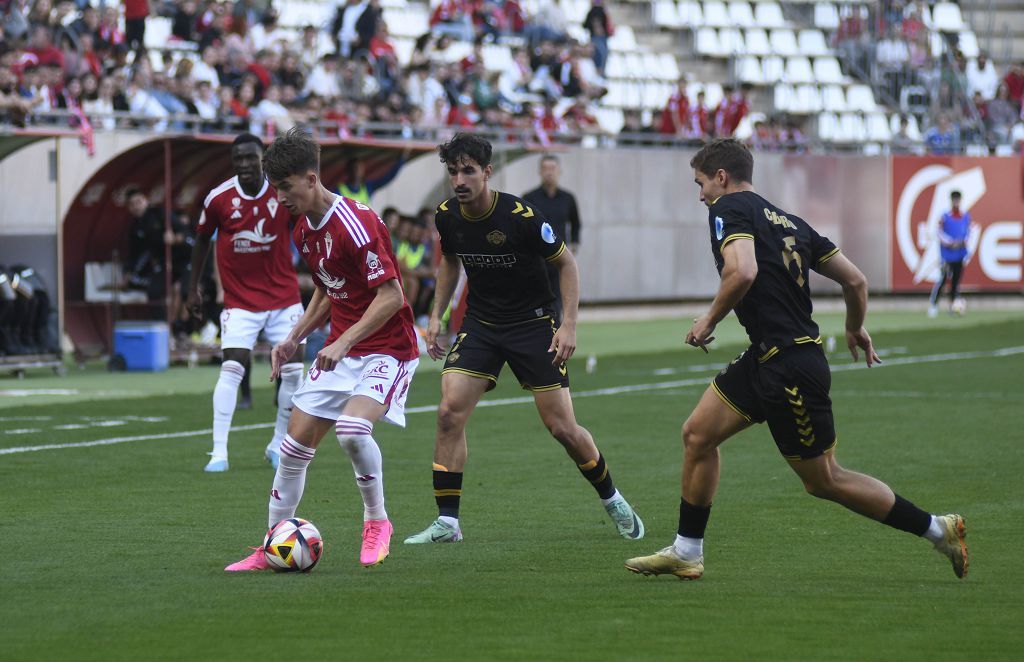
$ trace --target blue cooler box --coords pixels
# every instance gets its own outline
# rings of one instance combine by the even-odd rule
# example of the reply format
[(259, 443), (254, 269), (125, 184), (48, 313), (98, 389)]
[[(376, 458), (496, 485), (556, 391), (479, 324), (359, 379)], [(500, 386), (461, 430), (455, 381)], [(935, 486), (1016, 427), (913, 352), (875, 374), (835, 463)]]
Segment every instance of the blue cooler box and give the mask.
[(115, 325), (113, 345), (114, 354), (123, 356), (127, 370), (144, 371), (160, 371), (168, 369), (169, 359), (169, 334), (167, 322), (146, 321), (148, 322), (120, 322)]

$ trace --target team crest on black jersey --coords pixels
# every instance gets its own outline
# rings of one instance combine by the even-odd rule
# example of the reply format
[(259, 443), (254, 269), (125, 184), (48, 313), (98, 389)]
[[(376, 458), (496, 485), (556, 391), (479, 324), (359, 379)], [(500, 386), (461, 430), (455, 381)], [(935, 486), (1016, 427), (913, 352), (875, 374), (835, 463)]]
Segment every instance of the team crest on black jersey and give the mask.
[(502, 232), (498, 230), (494, 230), (486, 235), (488, 242), (496, 246), (499, 246), (505, 243), (507, 236)]

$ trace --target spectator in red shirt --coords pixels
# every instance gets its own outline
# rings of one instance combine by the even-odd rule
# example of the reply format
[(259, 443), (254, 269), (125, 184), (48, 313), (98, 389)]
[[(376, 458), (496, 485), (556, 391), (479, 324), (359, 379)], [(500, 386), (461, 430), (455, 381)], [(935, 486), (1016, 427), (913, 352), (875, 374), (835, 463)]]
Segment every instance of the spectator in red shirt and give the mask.
[(135, 50), (137, 58), (142, 56), (146, 49), (144, 44), (145, 22), (150, 12), (149, 0), (123, 0), (125, 21), (125, 40), (129, 50)]
[(1024, 98), (1024, 65), (1011, 65), (1011, 66), (1003, 81), (1006, 86), (1009, 95), (1009, 99), (1015, 103), (1019, 112)]
[(711, 118), (711, 112), (705, 100), (705, 93), (701, 91), (696, 94), (696, 101), (691, 105), (688, 124), (688, 137), (705, 139), (711, 136), (713, 129)]
[(685, 77), (681, 77), (677, 82), (677, 89), (670, 97), (662, 114), (660, 130), (662, 134), (675, 135), (681, 137), (686, 135), (691, 126), (690, 119), (690, 105), (686, 90), (687, 82)]

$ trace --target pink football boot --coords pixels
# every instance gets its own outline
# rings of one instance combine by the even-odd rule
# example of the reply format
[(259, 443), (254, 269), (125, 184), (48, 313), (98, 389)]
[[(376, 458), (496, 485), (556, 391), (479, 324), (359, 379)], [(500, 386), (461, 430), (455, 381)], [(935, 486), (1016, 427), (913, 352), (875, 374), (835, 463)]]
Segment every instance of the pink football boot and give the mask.
[(381, 564), (389, 556), (390, 540), (394, 528), (388, 519), (382, 520), (369, 520), (365, 522), (362, 537), (362, 544), (360, 556), (360, 562), (363, 566), (368, 567)]
[(262, 546), (260, 547), (252, 547), (253, 552), (248, 556), (241, 560), (225, 567), (225, 571), (229, 572), (254, 571), (267, 570), (272, 568), (266, 560)]

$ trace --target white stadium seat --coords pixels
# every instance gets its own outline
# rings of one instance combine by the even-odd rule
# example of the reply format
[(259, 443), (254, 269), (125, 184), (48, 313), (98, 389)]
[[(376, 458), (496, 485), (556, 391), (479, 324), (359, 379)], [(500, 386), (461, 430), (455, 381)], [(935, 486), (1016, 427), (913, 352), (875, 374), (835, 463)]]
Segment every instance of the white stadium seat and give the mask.
[(604, 108), (599, 108), (596, 112), (596, 118), (599, 124), (604, 131), (610, 134), (618, 134), (621, 130), (624, 124), (624, 115), (622, 109)]
[(791, 84), (804, 83), (814, 83), (815, 79), (809, 58), (804, 57), (792, 57), (787, 59), (784, 79)]
[[(908, 120), (907, 134), (913, 141), (920, 141), (922, 137), (916, 117), (912, 114), (906, 116)], [(893, 135), (899, 133), (900, 123), (900, 113), (893, 113), (890, 118), (890, 128)]]
[(821, 89), (823, 110), (830, 112), (843, 112), (849, 109), (844, 92), (841, 86), (837, 85), (824, 85)]
[(742, 33), (739, 29), (731, 28), (726, 28), (719, 31), (719, 42), (722, 50), (727, 56), (744, 54), (746, 51)]
[(959, 6), (951, 2), (940, 2), (935, 4), (932, 10), (932, 21), (934, 29), (945, 32), (959, 32), (967, 27), (964, 23)]
[(679, 16), (676, 5), (672, 0), (656, 0), (652, 9), (652, 18), (654, 23), (657, 27), (672, 28), (678, 28), (683, 26)]
[(680, 76), (679, 66), (675, 56), (669, 53), (661, 53), (659, 59), (659, 76), (662, 80), (677, 81)]
[(857, 111), (867, 113), (876, 111), (877, 107), (872, 89), (867, 85), (859, 84), (849, 86), (847, 93), (847, 101), (850, 108)]
[(695, 37), (695, 48), (697, 53), (704, 56), (715, 57), (720, 57), (726, 55), (720, 45), (717, 31), (713, 28), (705, 27), (698, 30)]
[(762, 58), (762, 66), (765, 82), (769, 84), (775, 83), (779, 81), (784, 77), (785, 71), (785, 61), (780, 57), (774, 55)]
[(832, 31), (837, 29), (839, 25), (839, 16), (837, 8), (834, 4), (826, 2), (820, 2), (814, 4), (814, 25), (821, 30), (825, 30)]
[(773, 53), (767, 34), (762, 28), (750, 28), (745, 31), (746, 52), (750, 55), (766, 56)]
[(770, 33), (770, 42), (774, 53), (785, 57), (797, 55), (799, 51), (795, 36), (792, 30), (784, 29), (773, 29)]
[(737, 79), (742, 82), (760, 85), (765, 83), (762, 67), (760, 62), (757, 57), (749, 56), (737, 58), (735, 74)]
[(824, 112), (819, 114), (817, 118), (817, 131), (819, 139), (823, 141), (829, 142), (833, 140), (838, 131), (838, 119), (836, 115), (828, 112)]
[(840, 136), (835, 139), (839, 142), (863, 142), (866, 138), (866, 133), (863, 119), (860, 115), (853, 113), (845, 113), (839, 116), (839, 132)]
[(705, 24), (703, 12), (699, 3), (692, 0), (685, 0), (679, 3), (677, 9), (680, 23), (682, 27), (687, 27), (694, 29), (705, 26)]
[(884, 114), (880, 113), (870, 113), (865, 118), (867, 139), (872, 141), (883, 142), (888, 142), (891, 138), (891, 131)]
[(626, 25), (616, 26), (614, 33), (608, 40), (609, 48), (613, 50), (627, 51), (636, 50), (637, 44), (633, 30), (630, 26)]
[(773, 96), (774, 106), (777, 111), (790, 111), (794, 104), (795, 100), (795, 92), (792, 86), (784, 83), (780, 83), (775, 85)]
[(832, 53), (826, 41), (823, 33), (819, 30), (801, 30), (798, 35), (798, 47), (801, 54), (812, 57), (828, 55)]
[(814, 59), (813, 68), (814, 75), (818, 83), (823, 84), (837, 84), (845, 82), (838, 60), (834, 57), (819, 57)]
[(727, 27), (731, 25), (731, 21), (728, 12), (724, 3), (719, 0), (710, 0), (703, 3), (704, 25), (715, 27)]
[(616, 79), (627, 77), (624, 60), (624, 56), (622, 54), (614, 52), (610, 52), (606, 63), (605, 74), (608, 78)]
[(809, 114), (821, 111), (823, 107), (822, 96), (817, 86), (813, 84), (803, 84), (796, 87), (795, 94), (796, 98), (794, 112)]
[(751, 6), (746, 2), (741, 2), (733, 1), (728, 3), (728, 13), (732, 26), (745, 28), (750, 27), (754, 27), (756, 24)]
[(755, 10), (755, 19), (758, 26), (765, 28), (778, 28), (785, 27), (786, 23), (780, 5), (775, 2), (757, 2)]

